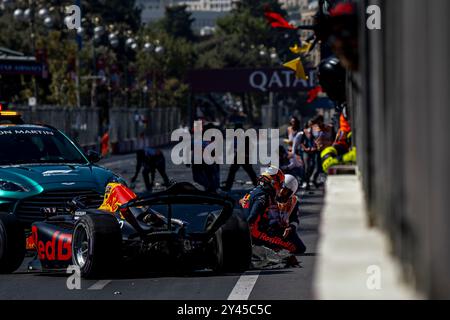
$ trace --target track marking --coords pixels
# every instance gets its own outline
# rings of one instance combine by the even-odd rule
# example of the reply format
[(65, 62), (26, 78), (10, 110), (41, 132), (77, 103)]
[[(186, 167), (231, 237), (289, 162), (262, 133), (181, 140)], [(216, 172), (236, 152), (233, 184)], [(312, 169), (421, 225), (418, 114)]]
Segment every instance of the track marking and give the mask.
[(248, 300), (251, 293), (258, 279), (260, 272), (258, 271), (254, 271), (252, 272), (247, 272), (240, 277), (232, 291), (229, 296), (227, 300)]
[(101, 290), (113, 280), (101, 280), (95, 283), (95, 284), (88, 288), (88, 290)]

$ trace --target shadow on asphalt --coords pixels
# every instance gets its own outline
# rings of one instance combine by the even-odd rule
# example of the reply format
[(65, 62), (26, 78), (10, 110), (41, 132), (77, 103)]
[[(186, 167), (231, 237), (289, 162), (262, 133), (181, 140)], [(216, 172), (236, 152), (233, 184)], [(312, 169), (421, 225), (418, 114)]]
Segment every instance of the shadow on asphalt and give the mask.
[(319, 255), (316, 253), (306, 253), (298, 256), (299, 257), (315, 257)]
[[(225, 277), (233, 277), (240, 276), (246, 272), (234, 273), (217, 273), (209, 270), (187, 271), (141, 271), (125, 270), (123, 271), (119, 271), (114, 274), (105, 275), (104, 277), (97, 277), (88, 279), (93, 281), (100, 280), (129, 280), (148, 279), (171, 278), (202, 278)], [(70, 275), (63, 271), (51, 271), (47, 272), (43, 271), (34, 271), (30, 272), (16, 272), (11, 275), (27, 275), (39, 277), (58, 278), (66, 278)], [(271, 270), (263, 269), (250, 269), (245, 272), (258, 271), (265, 275), (279, 274), (287, 274), (292, 273), (294, 269), (302, 268), (301, 261), (299, 266), (294, 268), (275, 269)], [(298, 258), (308, 256), (315, 256), (315, 253), (307, 253), (309, 254), (297, 255)]]
[[(261, 275), (275, 275), (288, 274), (293, 272), (294, 271), (289, 269), (283, 270), (267, 270), (261, 269), (263, 270), (254, 270), (256, 271), (260, 271), (261, 273)], [(293, 269), (297, 269), (295, 268), (290, 268)], [(298, 267), (296, 268), (300, 268), (302, 267)]]

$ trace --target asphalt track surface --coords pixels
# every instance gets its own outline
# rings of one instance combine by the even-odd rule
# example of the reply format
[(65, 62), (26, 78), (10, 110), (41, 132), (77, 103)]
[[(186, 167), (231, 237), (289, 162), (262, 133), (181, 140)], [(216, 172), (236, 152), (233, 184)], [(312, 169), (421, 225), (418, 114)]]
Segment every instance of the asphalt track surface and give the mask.
[[(214, 275), (207, 271), (198, 272), (187, 276), (182, 276), (171, 274), (151, 273), (143, 276), (130, 274), (121, 278), (97, 280), (82, 280), (80, 290), (68, 290), (67, 285), (67, 274), (28, 272), (27, 267), (30, 258), (26, 259), (21, 267), (16, 273), (9, 275), (0, 275), (0, 300), (33, 299), (56, 299), (95, 300), (99, 299), (168, 300), (303, 300), (314, 299), (313, 286), (313, 276), (317, 253), (318, 232), (320, 220), (320, 213), (323, 203), (323, 190), (316, 190), (308, 193), (303, 192), (299, 193), (302, 201), (299, 234), (307, 247), (307, 254), (298, 257), (301, 267), (280, 270), (262, 271), (254, 270), (241, 274), (234, 274)], [(132, 176), (134, 169), (134, 155), (124, 155), (104, 160), (101, 164), (112, 169), (127, 179)], [(192, 181), (190, 170), (183, 166), (174, 166), (169, 164), (167, 172), (171, 178), (176, 177), (177, 181)], [(252, 187), (245, 182), (249, 179), (242, 170), (237, 175), (233, 196), (238, 197)], [(227, 169), (224, 165), (221, 171), (222, 180), (226, 179)], [(142, 191), (142, 183), (138, 182), (137, 189)], [(157, 181), (161, 181), (157, 173)]]

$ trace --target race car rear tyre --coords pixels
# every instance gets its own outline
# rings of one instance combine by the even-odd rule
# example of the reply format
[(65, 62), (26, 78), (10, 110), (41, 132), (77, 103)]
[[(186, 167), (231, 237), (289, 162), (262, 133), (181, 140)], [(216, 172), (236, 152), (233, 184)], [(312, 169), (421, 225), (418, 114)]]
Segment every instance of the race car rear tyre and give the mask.
[(25, 256), (25, 234), (22, 226), (14, 215), (4, 213), (0, 213), (0, 274), (8, 274), (17, 270), (21, 265)]
[(122, 239), (120, 227), (118, 221), (113, 215), (105, 214), (100, 214), (96, 215), (88, 215), (81, 217), (75, 226), (73, 233), (72, 246), (72, 263), (80, 268), (81, 276), (85, 278), (101, 278), (111, 276), (115, 271), (121, 259), (121, 247)]
[[(224, 268), (223, 255), (222, 229), (219, 229), (215, 234), (213, 238), (209, 241), (208, 245), (210, 250), (208, 250), (209, 256), (208, 258), (210, 266), (214, 273), (218, 273), (222, 272)], [(205, 230), (213, 223), (216, 218), (216, 215), (210, 215), (207, 219)]]
[(223, 270), (227, 272), (240, 272), (248, 270), (250, 268), (252, 253), (251, 237), (248, 224), (241, 216), (239, 210), (235, 210), (233, 214), (227, 222), (221, 229), (222, 233), (223, 266)]

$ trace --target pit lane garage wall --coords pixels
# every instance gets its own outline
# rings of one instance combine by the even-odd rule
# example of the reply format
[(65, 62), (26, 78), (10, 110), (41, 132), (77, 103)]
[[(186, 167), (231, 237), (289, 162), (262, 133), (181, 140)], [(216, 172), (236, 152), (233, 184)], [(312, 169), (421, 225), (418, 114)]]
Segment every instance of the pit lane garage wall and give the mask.
[(373, 31), (366, 29), (365, 21), (360, 24), (360, 48), (361, 68), (359, 72), (352, 75), (352, 100), (355, 122), (355, 133), (358, 149), (358, 163), (372, 223), (386, 231), (391, 240), (392, 252), (402, 262), (404, 274), (409, 283), (416, 283), (417, 288), (428, 297), (449, 299), (450, 295), (450, 278), (447, 273), (450, 268), (450, 229), (449, 200), (450, 181), (448, 174), (450, 159), (449, 139), (450, 107), (450, 21), (447, 16), (450, 11), (450, 0), (382, 0), (374, 1), (364, 0), (362, 8), (375, 4), (380, 6), (382, 14), (382, 30)]
[(134, 151), (145, 146), (158, 146), (170, 143), (170, 133), (178, 127), (180, 122), (180, 113), (178, 108), (157, 108), (151, 109), (129, 108), (113, 108), (109, 110), (109, 123), (100, 123), (100, 109), (88, 107), (77, 108), (58, 106), (40, 106), (36, 107), (18, 106), (13, 108), (20, 112), (26, 122), (33, 123), (40, 123), (53, 126), (61, 130), (67, 134), (85, 149), (100, 149), (100, 139), (106, 131), (108, 132), (112, 153), (124, 153)]

